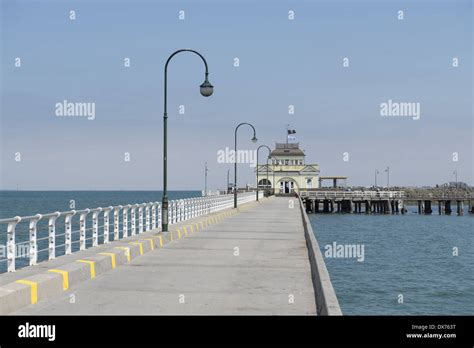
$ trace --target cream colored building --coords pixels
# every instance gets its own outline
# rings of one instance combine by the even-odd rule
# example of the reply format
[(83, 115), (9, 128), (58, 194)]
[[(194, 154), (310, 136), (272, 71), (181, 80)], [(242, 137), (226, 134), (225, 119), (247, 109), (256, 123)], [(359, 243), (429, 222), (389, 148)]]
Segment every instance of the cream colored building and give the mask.
[[(276, 148), (272, 151), (268, 160), (269, 165), (265, 164), (261, 164), (257, 166), (257, 181), (260, 189), (270, 188), (275, 190), (275, 194), (291, 194), (306, 189), (319, 188), (319, 165), (315, 164), (305, 164), (305, 153), (299, 147), (299, 143), (276, 143)], [(268, 177), (267, 174), (267, 167), (268, 169)]]

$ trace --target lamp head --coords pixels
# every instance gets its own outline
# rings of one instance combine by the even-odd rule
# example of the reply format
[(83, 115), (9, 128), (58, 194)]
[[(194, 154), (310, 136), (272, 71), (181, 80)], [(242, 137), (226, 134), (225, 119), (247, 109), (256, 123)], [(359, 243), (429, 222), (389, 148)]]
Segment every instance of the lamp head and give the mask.
[(255, 135), (254, 135), (252, 139), (250, 140), (254, 143), (256, 143), (258, 139), (257, 139)]
[(200, 86), (200, 92), (202, 96), (207, 97), (211, 96), (213, 93), (213, 85), (208, 81), (207, 76), (205, 80)]

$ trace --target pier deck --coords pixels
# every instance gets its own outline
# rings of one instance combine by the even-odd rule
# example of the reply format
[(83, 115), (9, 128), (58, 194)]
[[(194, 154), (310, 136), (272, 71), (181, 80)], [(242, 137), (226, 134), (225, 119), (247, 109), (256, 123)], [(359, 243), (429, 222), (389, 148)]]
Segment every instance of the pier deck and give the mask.
[[(245, 314), (316, 314), (315, 294), (300, 208), (296, 198), (293, 210), (288, 206), (289, 198), (273, 197), (256, 203), (249, 203), (240, 208), (240, 213), (230, 216), (223, 222), (211, 225), (203, 230), (149, 252), (90, 280), (69, 289), (58, 296), (33, 304), (11, 314), (55, 315), (60, 314)], [(75, 303), (69, 303), (73, 294)], [(180, 228), (179, 223), (172, 228)]]

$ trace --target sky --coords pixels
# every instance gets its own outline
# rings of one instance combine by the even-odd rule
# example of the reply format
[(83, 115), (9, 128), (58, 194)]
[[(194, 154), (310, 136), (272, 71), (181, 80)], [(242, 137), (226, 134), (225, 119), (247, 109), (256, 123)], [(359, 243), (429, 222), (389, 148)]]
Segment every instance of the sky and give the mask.
[[(276, 142), (285, 142), (286, 124), (296, 131), (296, 138), (306, 153), (306, 163), (318, 163), (322, 175), (348, 176), (348, 185), (374, 185), (374, 170), (380, 170), (379, 184), (386, 184), (384, 169), (390, 166), (390, 185), (434, 185), (455, 180), (454, 171), (458, 172), (458, 180), (473, 184), (473, 138), (472, 1), (464, 0), (226, 1), (130, 1), (29, 1), (0, 0), (1, 44), (0, 110), (1, 164), (0, 189), (43, 190), (162, 190), (163, 112), (164, 63), (171, 53), (182, 48), (198, 50), (209, 64), (209, 80), (215, 86), (213, 96), (204, 99), (198, 92), (204, 77), (204, 63), (192, 53), (180, 53), (170, 62), (168, 74), (168, 188), (172, 190), (204, 189), (204, 162), (208, 163), (208, 188), (225, 188), (231, 163), (218, 163), (218, 151), (234, 147), (234, 127), (241, 122), (251, 122), (256, 128), (258, 144), (251, 143), (252, 130), (241, 126), (238, 135), (239, 149), (251, 151), (263, 143), (273, 148)], [(95, 118), (57, 116), (56, 104), (65, 100), (75, 103), (95, 103)], [(414, 103), (420, 107), (419, 118), (381, 116), (381, 104), (390, 101), (397, 103)], [(239, 186), (255, 183), (254, 169), (247, 164), (239, 164)], [(130, 67), (123, 66), (126, 58), (130, 58)], [(289, 105), (294, 105), (294, 114), (289, 114)]]

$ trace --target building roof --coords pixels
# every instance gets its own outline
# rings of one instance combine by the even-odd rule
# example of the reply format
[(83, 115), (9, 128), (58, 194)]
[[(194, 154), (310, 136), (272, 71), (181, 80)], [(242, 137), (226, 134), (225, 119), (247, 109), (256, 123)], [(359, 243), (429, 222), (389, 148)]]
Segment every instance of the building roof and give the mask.
[(299, 147), (299, 143), (276, 143), (276, 145), (275, 149), (271, 152), (270, 156), (305, 156), (305, 154)]

